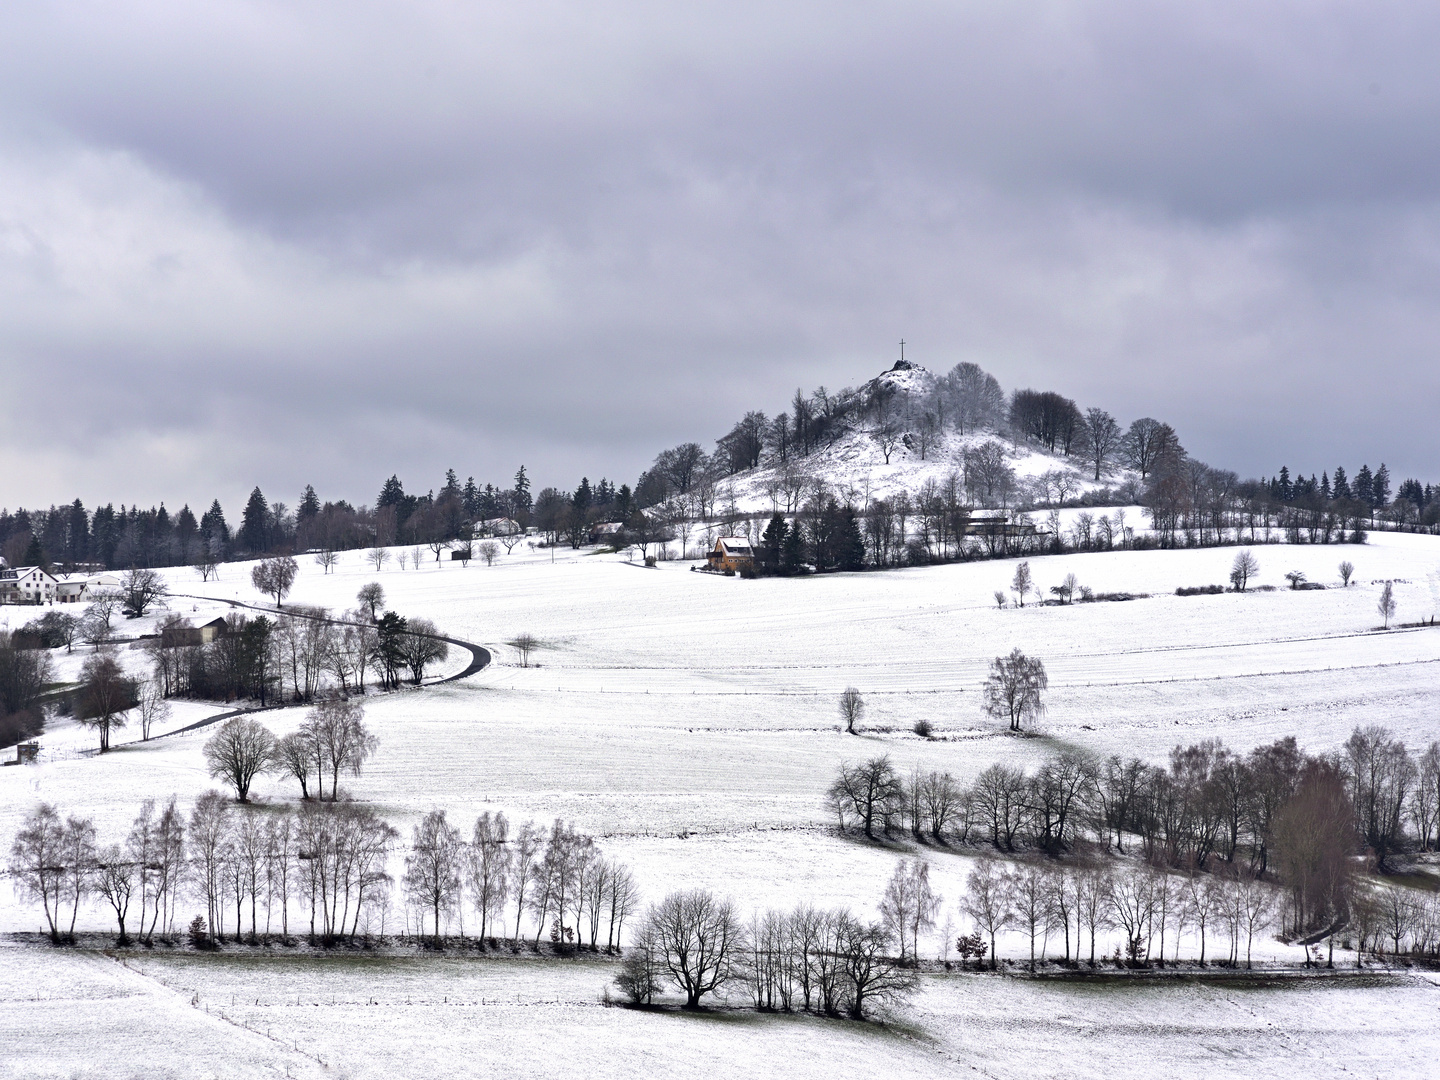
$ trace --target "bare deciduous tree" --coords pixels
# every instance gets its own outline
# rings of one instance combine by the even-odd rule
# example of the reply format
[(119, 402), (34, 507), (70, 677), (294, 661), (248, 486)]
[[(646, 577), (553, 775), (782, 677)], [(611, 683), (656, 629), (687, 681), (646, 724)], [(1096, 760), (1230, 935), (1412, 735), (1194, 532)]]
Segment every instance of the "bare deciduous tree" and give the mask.
[(1025, 603), (1025, 598), (1034, 588), (1033, 579), (1028, 561), (1021, 561), (1016, 567), (1011, 586), (1017, 597), (1019, 606), (1023, 608)]
[(864, 715), (865, 705), (861, 695), (856, 687), (847, 687), (842, 693), (839, 700), (839, 711), (847, 733), (855, 734), (855, 725)]
[(120, 593), (123, 609), (133, 617), (144, 616), (151, 606), (168, 596), (169, 590), (159, 573), (151, 569), (131, 567), (121, 579)]
[(479, 934), (482, 942), (493, 933), (493, 927), (501, 922), (504, 905), (508, 896), (511, 855), (508, 821), (503, 813), (497, 811), (493, 816), (487, 811), (477, 817), (474, 828), (473, 841), (468, 852), (468, 874), (474, 906), (480, 918)]
[(716, 991), (737, 975), (744, 937), (743, 929), (731, 901), (722, 899), (703, 889), (672, 893), (649, 910), (640, 937), (653, 942), (661, 966), (685, 996), (686, 1009), (699, 1009), (702, 997)]
[(1248, 586), (1249, 581), (1259, 573), (1259, 562), (1249, 549), (1243, 549), (1238, 552), (1233, 560), (1229, 578), (1233, 588), (1237, 592), (1244, 593)]
[(935, 893), (930, 885), (928, 864), (919, 860), (900, 860), (888, 884), (880, 904), (881, 923), (899, 945), (901, 963), (907, 959), (907, 941), (910, 959), (919, 961), (918, 937), (920, 932), (933, 926), (942, 898)]
[(338, 553), (328, 548), (325, 548), (316, 553), (314, 557), (315, 563), (320, 566), (325, 574), (329, 574), (337, 564), (339, 560)]
[(491, 540), (485, 540), (478, 547), (478, 551), (481, 558), (487, 566), (492, 566), (499, 554), (499, 548), (495, 541)]
[(874, 828), (878, 823), (888, 834), (903, 805), (903, 785), (887, 755), (874, 758), (854, 767), (841, 763), (839, 774), (827, 791), (827, 805), (836, 815), (843, 829), (852, 819), (862, 826), (867, 837), (874, 839)]
[(1079, 443), (1087, 462), (1094, 467), (1093, 480), (1100, 481), (1104, 467), (1119, 453), (1123, 439), (1120, 427), (1112, 415), (1101, 408), (1087, 408), (1081, 428)]
[(248, 802), (248, 791), (255, 777), (271, 768), (276, 744), (274, 736), (264, 725), (250, 717), (240, 716), (227, 720), (203, 747), (209, 775), (213, 778), (224, 780), (234, 788), (238, 803)]
[(453, 910), (459, 902), (463, 864), (463, 846), (458, 829), (448, 824), (444, 810), (434, 810), (427, 814), (420, 824), (414, 828), (403, 881), (407, 896), (422, 913), (427, 909), (433, 913), (433, 945), (438, 948), (442, 941), (442, 914)]
[(508, 643), (519, 652), (522, 667), (529, 668), (531, 654), (539, 645), (539, 640), (529, 633), (524, 631)]
[(64, 877), (64, 824), (55, 808), (47, 803), (41, 803), (30, 812), (12, 842), (9, 870), (17, 890), (24, 898), (41, 904), (51, 940), (60, 941), (59, 921)]
[(363, 586), (359, 591), (356, 598), (362, 606), (368, 609), (371, 620), (376, 621), (379, 616), (379, 610), (385, 603), (383, 587), (377, 582), (372, 582)]
[(76, 716), (81, 723), (96, 729), (100, 736), (100, 749), (102, 753), (109, 751), (111, 731), (125, 725), (125, 715), (135, 704), (135, 684), (124, 675), (119, 662), (106, 651), (88, 657), (82, 668)]
[(310, 797), (308, 786), (311, 772), (320, 773), (314, 738), (307, 731), (297, 731), (284, 736), (277, 741), (272, 758), (272, 770), (295, 779), (301, 784), (302, 800), (308, 801)]
[(288, 556), (280, 556), (263, 560), (252, 569), (251, 580), (253, 586), (261, 593), (275, 597), (277, 607), (283, 606), (283, 597), (288, 594), (293, 584), (299, 568), (294, 559)]
[(1397, 607), (1393, 591), (1393, 583), (1387, 580), (1384, 584), (1379, 598), (1377, 602), (1377, 610), (1382, 616), (1384, 629), (1388, 629), (1388, 623), (1396, 615)]
[[(363, 702), (332, 695), (321, 701), (307, 713), (303, 730), (313, 742), (320, 775), (328, 771), (331, 777), (331, 801), (338, 799), (338, 777), (342, 770), (358, 777), (366, 760), (373, 755), (378, 747), (378, 739), (367, 731), (364, 722)], [(323, 785), (317, 781), (317, 798), (323, 798)]]
[(373, 568), (378, 573), (390, 559), (390, 552), (385, 548), (380, 546), (376, 546), (366, 550), (365, 559)]
[(1042, 693), (1049, 685), (1043, 662), (1036, 658), (1029, 658), (1017, 647), (1007, 657), (997, 657), (992, 661), (989, 675), (984, 686), (985, 710), (994, 718), (1007, 720), (1011, 731), (1021, 731), (1024, 723), (1032, 721), (1044, 712)]
[(1344, 586), (1348, 587), (1354, 572), (1354, 565), (1350, 561), (1346, 560), (1340, 563), (1338, 569)]
[(162, 691), (162, 687), (153, 680), (144, 680), (139, 687), (137, 697), (137, 707), (141, 728), (142, 740), (148, 741), (151, 736), (151, 730), (155, 724), (165, 722), (170, 716), (171, 708)]
[(1013, 915), (1005, 876), (988, 859), (978, 863), (967, 877), (965, 896), (961, 904), (962, 909), (974, 922), (978, 930), (988, 937), (992, 971), (997, 965), (995, 937), (1011, 925)]
[(412, 681), (417, 686), (421, 683), (426, 668), (432, 664), (441, 662), (447, 658), (449, 651), (448, 644), (439, 637), (437, 628), (430, 620), (416, 617), (408, 620), (407, 629), (401, 640), (401, 647), (406, 665), (410, 668)]

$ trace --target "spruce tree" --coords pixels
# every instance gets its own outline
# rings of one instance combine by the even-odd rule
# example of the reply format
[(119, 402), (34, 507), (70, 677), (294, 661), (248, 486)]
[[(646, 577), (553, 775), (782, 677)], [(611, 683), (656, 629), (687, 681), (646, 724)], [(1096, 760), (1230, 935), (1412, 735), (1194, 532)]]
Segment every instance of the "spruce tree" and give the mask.
[(301, 497), (297, 510), (297, 521), (302, 522), (318, 517), (321, 509), (320, 501), (312, 485), (307, 484)]
[(398, 479), (398, 475), (393, 475), (385, 481), (376, 503), (377, 510), (389, 507), (399, 508), (404, 502), (405, 494), (402, 483)]
[(1352, 496), (1346, 473), (1343, 467), (1336, 467), (1332, 488), (1334, 498), (1338, 500), (1349, 500)]
[(522, 465), (515, 475), (513, 493), (516, 511), (522, 513), (528, 513), (532, 507), (532, 499), (530, 493), (530, 482), (526, 473), (526, 468)]
[(758, 553), (758, 561), (760, 572), (770, 574), (777, 573), (781, 567), (783, 550), (790, 530), (782, 514), (776, 513), (771, 518), (762, 536)]
[(212, 546), (212, 551), (228, 543), (230, 538), (229, 530), (220, 504), (217, 499), (212, 502), (212, 506), (203, 516), (201, 520), (201, 527), (208, 541)]
[(801, 573), (805, 570), (806, 555), (804, 538), (798, 523), (788, 528), (783, 541), (781, 555), (781, 572), (788, 575)]
[(26, 566), (35, 566), (43, 568), (49, 567), (40, 539), (32, 535), (21, 562)]
[(251, 552), (260, 553), (268, 549), (268, 539), (269, 509), (267, 501), (258, 486), (252, 490), (242, 515), (242, 522), (239, 539), (243, 547)]
[(853, 510), (845, 509), (839, 540), (839, 565), (842, 570), (855, 571), (862, 569), (864, 565), (865, 549), (863, 537), (857, 516)]
[(1373, 479), (1371, 493), (1371, 506), (1376, 509), (1382, 508), (1390, 503), (1391, 487), (1390, 476), (1386, 464), (1382, 462)]
[(1357, 473), (1352, 487), (1353, 497), (1367, 507), (1373, 506), (1372, 496), (1373, 488), (1373, 478), (1367, 463), (1363, 465)]

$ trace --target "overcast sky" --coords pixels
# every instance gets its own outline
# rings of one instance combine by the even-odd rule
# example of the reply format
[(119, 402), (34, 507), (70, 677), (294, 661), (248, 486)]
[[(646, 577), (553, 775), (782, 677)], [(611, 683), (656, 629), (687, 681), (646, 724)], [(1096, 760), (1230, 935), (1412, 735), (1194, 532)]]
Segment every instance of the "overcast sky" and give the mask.
[(856, 385), (894, 361), (901, 335), (909, 358), (936, 371), (975, 360), (1011, 388), (1053, 389), (1128, 420), (1150, 414), (1174, 423), (1192, 454), (1245, 474), (1389, 464), (1393, 475), (1440, 480), (1440, 8), (1432, 3), (885, 3), (368, 2), (8, 2), (0, 46), (0, 504), (222, 501), (233, 514), (253, 484), (292, 505), (307, 481), (325, 497), (369, 503), (392, 471), (413, 491), (437, 487), (446, 468), (501, 484), (523, 461), (538, 484), (633, 478), (662, 447), (694, 438), (708, 447), (746, 409), (780, 409), (796, 387)]

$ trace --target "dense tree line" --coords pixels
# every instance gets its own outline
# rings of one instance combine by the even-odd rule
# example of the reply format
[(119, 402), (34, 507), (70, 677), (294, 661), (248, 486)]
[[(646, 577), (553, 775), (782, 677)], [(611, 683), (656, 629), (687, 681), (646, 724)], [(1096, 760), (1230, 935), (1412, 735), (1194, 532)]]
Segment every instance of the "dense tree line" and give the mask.
[[(606, 523), (610, 543), (648, 545), (684, 533), (686, 524), (738, 518), (722, 499), (721, 480), (740, 472), (768, 466), (767, 492), (777, 513), (812, 532), (809, 565), (831, 569), (853, 562), (853, 535), (829, 546), (838, 519), (857, 519), (870, 566), (1005, 551), (1015, 546), (1123, 543), (1125, 538), (1073, 539), (1050, 527), (1039, 541), (1023, 529), (996, 527), (966, 543), (966, 514), (976, 506), (1015, 512), (1014, 526), (1037, 507), (1145, 505), (1153, 527), (1152, 542), (1163, 546), (1206, 545), (1276, 531), (1294, 543), (1361, 539), (1365, 528), (1437, 528), (1440, 524), (1436, 487), (1410, 478), (1400, 483), (1392, 499), (1387, 467), (1292, 480), (1286, 468), (1273, 478), (1247, 480), (1189, 457), (1172, 426), (1145, 416), (1125, 426), (1102, 408), (1082, 408), (1057, 392), (1023, 388), (1006, 395), (995, 378), (972, 363), (963, 363), (921, 390), (903, 389), (883, 377), (856, 389), (797, 391), (790, 407), (773, 416), (749, 411), (707, 452), (695, 441), (664, 450), (632, 487), (584, 478), (572, 492), (548, 486), (534, 496), (523, 466), (509, 485), (478, 484), (449, 470), (438, 490), (409, 494), (397, 475), (386, 480), (372, 506), (322, 500), (308, 484), (293, 508), (253, 489), (233, 529), (217, 499), (203, 512), (108, 504), (90, 511), (79, 501), (43, 510), (0, 511), (0, 554), (12, 565), (128, 568), (196, 564), (275, 554), (427, 545), (468, 544), (475, 524), (504, 517), (538, 529), (549, 542), (581, 547)], [(817, 452), (857, 432), (874, 440), (888, 462), (896, 452), (927, 461), (941, 452), (942, 435), (997, 435), (969, 441), (951, 458), (952, 474), (882, 500), (853, 485), (828, 483), (812, 459)], [(1071, 463), (1036, 477), (1017, 477), (1009, 441), (1029, 444)], [(1081, 472), (1105, 487), (1082, 491)]]
[(805, 1011), (860, 1020), (878, 1003), (900, 1001), (915, 988), (914, 955), (908, 957), (895, 929), (907, 925), (890, 914), (877, 921), (866, 921), (845, 908), (823, 910), (804, 904), (792, 910), (756, 911), (746, 924), (732, 902), (702, 888), (671, 893), (644, 913), (616, 984), (634, 1005), (652, 1005), (655, 997), (669, 986), (683, 995), (686, 1009), (700, 1009), (704, 998), (732, 986), (741, 988), (758, 1011)]
[(1284, 886), (1286, 926), (1296, 936), (1350, 923), (1356, 860), (1384, 874), (1397, 853), (1435, 850), (1440, 841), (1440, 741), (1413, 752), (1383, 726), (1357, 727), (1337, 754), (1306, 756), (1292, 736), (1239, 755), (1217, 740), (1173, 748), (1166, 767), (1116, 755), (1102, 760), (1066, 751), (1030, 771), (996, 763), (967, 786), (938, 771), (900, 776), (886, 756), (841, 767), (826, 796), (842, 830), (858, 829), (870, 836), (904, 834), (936, 844), (986, 844), (1011, 855), (1028, 849), (1053, 855), (1092, 851), (1135, 856), (1152, 865), (1190, 873), (1218, 872), (1280, 881)]
[(262, 704), (311, 701), (326, 692), (364, 693), (370, 679), (382, 689), (397, 689), (404, 681), (418, 685), (430, 667), (445, 660), (450, 652), (431, 620), (386, 612), (376, 619), (373, 606), (355, 608), (333, 619), (325, 609), (294, 605), (284, 613), (251, 617), (234, 612), (226, 616), (224, 630), (207, 643), (198, 643), (187, 619), (175, 613), (160, 622), (157, 636), (146, 642), (153, 661), (154, 678), (164, 697), (191, 697), (214, 700), (254, 699)]
[(384, 483), (374, 505), (357, 507), (344, 500), (322, 502), (312, 485), (306, 485), (295, 506), (267, 499), (258, 486), (252, 490), (233, 528), (217, 498), (199, 517), (187, 504), (173, 514), (164, 506), (148, 509), (107, 504), (89, 511), (78, 498), (67, 506), (0, 512), (0, 553), (10, 565), (42, 565), (62, 571), (96, 566), (115, 569), (188, 565), (312, 550), (332, 551), (460, 539), (477, 522), (504, 516), (527, 522), (532, 508), (529, 480), (522, 466), (510, 487), (478, 486), (472, 477), (462, 485), (450, 469), (440, 490), (411, 496), (395, 475)]
[[(173, 797), (165, 805), (146, 799), (125, 836), (105, 844), (91, 819), (65, 815), (44, 802), (29, 813), (11, 844), (9, 870), (21, 894), (39, 907), (52, 941), (72, 941), (81, 907), (91, 903), (109, 907), (120, 943), (182, 940), (207, 948), (224, 942), (290, 940), (298, 933), (323, 946), (383, 938), (396, 915), (397, 890), (388, 870), (401, 834), (371, 808), (354, 802), (309, 800), (258, 812), (212, 790), (199, 796), (187, 818)], [(537, 948), (546, 930), (555, 949), (619, 950), (626, 922), (638, 911), (638, 894), (630, 869), (604, 855), (594, 839), (557, 820), (548, 830), (528, 821), (512, 832), (504, 814), (481, 813), (467, 838), (436, 810), (415, 827), (405, 858), (399, 926), (412, 937), (443, 946), (456, 939), (486, 947)], [(534, 936), (522, 935), (528, 917)]]

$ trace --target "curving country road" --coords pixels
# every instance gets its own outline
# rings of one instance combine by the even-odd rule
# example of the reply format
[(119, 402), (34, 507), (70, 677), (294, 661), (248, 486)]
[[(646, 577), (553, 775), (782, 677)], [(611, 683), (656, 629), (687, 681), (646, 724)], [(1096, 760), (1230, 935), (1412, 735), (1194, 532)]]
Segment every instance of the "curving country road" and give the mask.
[[(426, 682), (421, 685), (438, 685), (463, 679), (474, 675), (490, 664), (493, 656), (488, 649), (470, 642), (443, 635), (422, 634), (422, 636), (441, 641), (468, 651), (471, 657), (470, 663), (461, 671), (455, 674)], [(232, 607), (246, 608), (268, 614), (287, 614), (293, 617), (305, 618), (337, 626), (354, 625), (341, 620), (299, 612), (286, 612), (282, 609), (273, 608), (232, 600), (226, 600), (189, 594), (170, 594), (175, 597), (225, 603)], [(242, 714), (271, 710), (291, 706), (277, 704), (263, 707), (256, 706), (231, 710), (154, 737), (158, 739), (190, 732)]]

